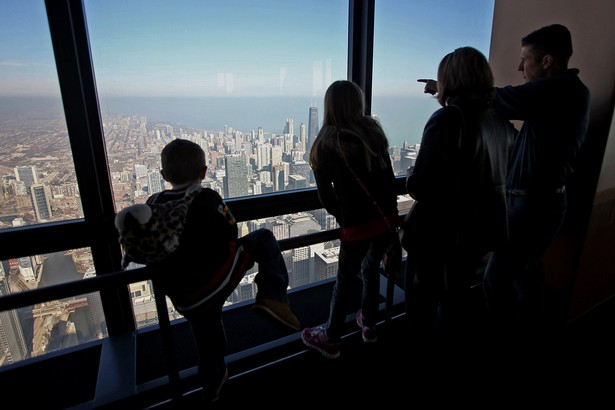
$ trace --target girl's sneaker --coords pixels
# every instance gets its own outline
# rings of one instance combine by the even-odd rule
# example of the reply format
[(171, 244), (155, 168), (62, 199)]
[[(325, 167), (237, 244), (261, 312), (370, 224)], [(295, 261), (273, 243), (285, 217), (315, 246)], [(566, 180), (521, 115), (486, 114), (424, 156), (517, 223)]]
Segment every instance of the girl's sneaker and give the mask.
[(359, 326), (362, 330), (362, 338), (365, 343), (373, 343), (377, 342), (377, 336), (376, 327), (368, 327), (363, 325), (363, 318), (362, 311), (363, 310), (359, 309), (356, 316), (356, 321)]
[(301, 337), (305, 345), (318, 351), (327, 358), (332, 359), (338, 358), (340, 354), (340, 343), (328, 343), (327, 338), (326, 329), (322, 326), (318, 327), (310, 328), (305, 328), (301, 333)]

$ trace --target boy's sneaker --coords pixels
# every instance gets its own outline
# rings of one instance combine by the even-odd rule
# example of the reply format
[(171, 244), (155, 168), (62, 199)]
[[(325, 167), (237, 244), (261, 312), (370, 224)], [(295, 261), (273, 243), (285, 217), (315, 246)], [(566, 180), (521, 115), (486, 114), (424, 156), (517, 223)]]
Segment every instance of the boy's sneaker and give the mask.
[(301, 333), (301, 337), (305, 345), (318, 351), (327, 358), (332, 359), (338, 358), (340, 354), (340, 343), (331, 343), (327, 342), (326, 329), (322, 326), (318, 327), (310, 328), (305, 328)]
[(220, 393), (224, 384), (225, 384), (228, 379), (228, 370), (226, 367), (221, 379), (216, 382), (211, 383), (207, 385), (203, 388), (203, 398), (205, 402), (216, 402), (219, 398)]
[(363, 325), (363, 318), (362, 311), (363, 310), (359, 309), (356, 315), (356, 321), (358, 325), (362, 330), (362, 338), (365, 343), (375, 343), (377, 340), (377, 333), (375, 327), (368, 327)]
[(268, 298), (257, 298), (253, 307), (255, 309), (266, 313), (281, 323), (296, 331), (300, 331), (300, 322), (290, 309), (289, 305), (287, 303)]

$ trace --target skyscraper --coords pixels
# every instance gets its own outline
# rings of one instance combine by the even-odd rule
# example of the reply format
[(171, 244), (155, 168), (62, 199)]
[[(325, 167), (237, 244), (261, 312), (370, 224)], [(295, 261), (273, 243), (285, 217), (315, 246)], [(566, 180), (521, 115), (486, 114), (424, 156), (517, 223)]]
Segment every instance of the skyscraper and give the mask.
[(288, 176), (289, 183), (288, 184), (287, 189), (291, 190), (307, 188), (307, 181), (305, 177), (301, 175), (293, 174), (292, 174)]
[[(18, 315), (17, 310), (0, 311), (0, 366), (17, 362), (27, 358), (28, 354), (28, 349), (21, 324)], [(0, 261), (0, 296), (9, 294), (8, 278)]]
[(47, 221), (51, 219), (52, 214), (50, 202), (50, 193), (48, 189), (45, 185), (41, 184), (33, 184), (30, 188), (32, 200), (37, 220), (40, 222), (43, 221)]
[(311, 171), (312, 171), (309, 165), (306, 161), (296, 161), (298, 162), (291, 163), (290, 166), (289, 173), (295, 175), (300, 175), (304, 177), (306, 181), (308, 184), (311, 178)]
[(291, 249), (292, 265), (291, 273), (289, 273), (289, 285), (293, 288), (300, 286), (309, 284), (311, 282), (312, 276), (310, 269), (310, 246), (304, 246), (302, 247)]
[(249, 195), (248, 184), (248, 171), (246, 159), (244, 154), (225, 155), (224, 159), (226, 174), (223, 180), (225, 198), (240, 197)]
[(273, 166), (273, 173), (272, 171), (273, 177), (272, 179), (273, 183), (273, 188), (275, 192), (282, 191), (285, 189), (285, 175), (286, 177), (285, 166), (282, 164), (278, 164)]
[(286, 119), (286, 123), (284, 129), (284, 134), (287, 135), (293, 136), (294, 134), (294, 120), (292, 119)]
[(27, 190), (29, 190), (31, 185), (38, 183), (38, 180), (36, 172), (36, 168), (33, 166), (17, 166), (14, 170), (17, 181), (23, 181), (25, 184)]
[(156, 170), (148, 173), (148, 180), (149, 194), (152, 194), (163, 191), (164, 187), (162, 178), (161, 177), (160, 171)]
[(302, 122), (300, 125), (300, 140), (299, 138), (300, 146), (300, 150), (305, 153), (306, 152), (307, 144), (307, 133), (305, 124)]
[(306, 148), (307, 152), (312, 146), (317, 135), (319, 131), (318, 108), (314, 106), (309, 108), (308, 134), (308, 143)]
[(337, 247), (333, 247), (320, 251), (316, 251), (314, 257), (314, 280), (322, 280), (336, 276), (339, 262), (339, 246)]

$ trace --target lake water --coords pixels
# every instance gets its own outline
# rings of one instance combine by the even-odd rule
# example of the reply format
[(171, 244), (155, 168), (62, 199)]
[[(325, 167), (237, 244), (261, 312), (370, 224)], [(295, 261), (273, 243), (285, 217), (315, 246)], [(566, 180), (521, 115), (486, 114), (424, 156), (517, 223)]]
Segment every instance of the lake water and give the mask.
[[(225, 125), (246, 133), (261, 127), (267, 133), (282, 134), (287, 119), (294, 119), (295, 134), (299, 134), (299, 127), (302, 122), (307, 126), (311, 97), (283, 97), (269, 96), (262, 97), (99, 97), (100, 108), (102, 115), (135, 115), (146, 116), (150, 122), (166, 122), (214, 132), (225, 130)], [(372, 113), (377, 116), (385, 130), (391, 146), (401, 147), (406, 140), (409, 144), (420, 143), (423, 128), (430, 116), (439, 106), (435, 98), (427, 95), (408, 95), (410, 96), (377, 97), (373, 99)], [(18, 116), (56, 117), (62, 115), (62, 107), (59, 98), (0, 97), (0, 119)], [(322, 98), (316, 102), (320, 124), (323, 118)]]

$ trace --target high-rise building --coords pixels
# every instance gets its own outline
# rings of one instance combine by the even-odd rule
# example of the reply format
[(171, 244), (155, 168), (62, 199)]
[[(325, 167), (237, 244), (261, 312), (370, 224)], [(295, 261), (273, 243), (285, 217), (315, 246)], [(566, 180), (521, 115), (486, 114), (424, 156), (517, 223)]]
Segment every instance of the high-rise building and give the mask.
[(38, 178), (36, 172), (36, 167), (32, 166), (17, 166), (14, 170), (17, 181), (23, 181), (27, 190), (29, 191), (30, 187), (34, 184), (38, 183)]
[(314, 280), (318, 281), (334, 277), (336, 276), (339, 262), (339, 246), (337, 247), (333, 247), (320, 251), (316, 251), (314, 257)]
[(50, 193), (48, 189), (45, 185), (41, 184), (33, 184), (30, 188), (31, 196), (35, 212), (36, 217), (39, 222), (51, 220), (52, 214), (50, 200)]
[(156, 193), (163, 191), (164, 187), (160, 172), (157, 170), (148, 173), (148, 183), (149, 193), (150, 195)]
[(301, 175), (296, 175), (291, 174), (288, 178), (289, 183), (288, 184), (287, 189), (290, 190), (300, 189), (307, 188), (307, 181), (305, 177)]
[(283, 147), (281, 146), (272, 146), (271, 153), (271, 165), (272, 167), (279, 164), (283, 162)]
[(293, 136), (294, 134), (294, 120), (292, 119), (286, 119), (286, 122), (283, 134)]
[(285, 179), (286, 174), (284, 165), (280, 163), (281, 164), (274, 165), (272, 175), (273, 173), (272, 183), (273, 181), (273, 188), (275, 192), (281, 191), (285, 190)]
[(406, 175), (408, 169), (414, 166), (420, 149), (420, 144), (409, 145), (405, 141), (400, 151), (400, 161), (399, 168), (398, 172), (403, 175)]
[(272, 220), (268, 220), (267, 223), (266, 228), (271, 230), (275, 237), (278, 241), (283, 239), (290, 238), (290, 228), (289, 224), (285, 221), (278, 219), (274, 219)]
[[(26, 359), (28, 354), (28, 349), (17, 310), (0, 311), (0, 366), (14, 363)], [(8, 279), (3, 267), (2, 262), (0, 262), (0, 296), (9, 294)]]
[(310, 246), (304, 246), (302, 247), (291, 249), (292, 261), (292, 269), (290, 274), (289, 272), (289, 285), (293, 288), (311, 283), (312, 281), (312, 277), (310, 267)]
[(310, 165), (305, 161), (297, 161), (290, 164), (289, 173), (293, 175), (302, 175), (305, 179), (308, 184), (311, 179), (311, 175), (312, 171)]
[(265, 143), (258, 146), (256, 150), (256, 167), (259, 171), (265, 168), (270, 169), (271, 160), (272, 146), (270, 143)]
[(257, 229), (266, 228), (267, 226), (267, 221), (264, 219), (257, 219), (255, 220), (247, 221), (248, 230), (249, 232), (253, 232), (257, 230)]
[(256, 282), (254, 284), (254, 279), (257, 273), (251, 273), (245, 275), (237, 286), (227, 300), (230, 303), (237, 303), (241, 302), (255, 298), (257, 290)]
[[(88, 336), (92, 339), (98, 339), (107, 334), (106, 323), (101, 298), (99, 292), (93, 292), (86, 295), (88, 303), (86, 310), (90, 325), (90, 329), (93, 333)], [(95, 269), (93, 267), (88, 269), (84, 275), (84, 279), (96, 275)]]
[(319, 131), (319, 127), (318, 108), (314, 106), (309, 108), (308, 134), (308, 143), (306, 149), (307, 152), (312, 146), (317, 135)]
[(283, 147), (283, 151), (284, 155), (289, 156), (290, 156), (294, 148), (294, 137), (290, 134), (286, 134), (288, 135), (284, 135)]
[(307, 133), (305, 123), (302, 122), (300, 125), (300, 136), (299, 140), (300, 146), (300, 151), (305, 153), (307, 148)]
[(245, 196), (249, 195), (248, 182), (248, 169), (245, 154), (234, 154), (225, 156), (224, 159), (226, 174), (223, 180), (224, 190), (224, 197), (229, 198)]

